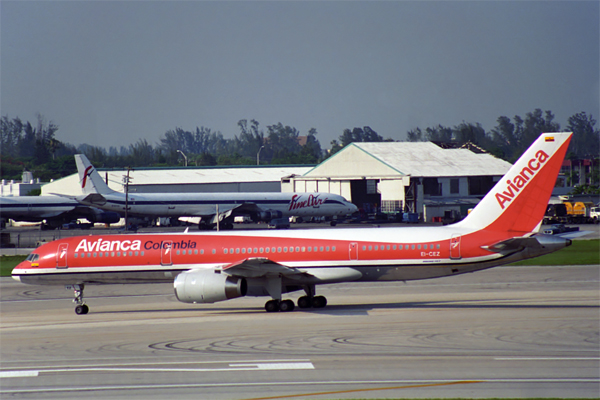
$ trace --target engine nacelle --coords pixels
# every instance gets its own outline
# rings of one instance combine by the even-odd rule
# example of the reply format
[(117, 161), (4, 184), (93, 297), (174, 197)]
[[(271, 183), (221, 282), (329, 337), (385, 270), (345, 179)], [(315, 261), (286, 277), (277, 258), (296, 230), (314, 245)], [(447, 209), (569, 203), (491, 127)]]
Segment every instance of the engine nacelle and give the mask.
[(179, 274), (174, 281), (174, 289), (177, 299), (182, 302), (189, 303), (212, 303), (245, 296), (247, 292), (247, 281), (243, 278), (232, 277), (222, 273), (217, 273), (213, 270), (191, 270)]
[(96, 212), (88, 218), (89, 217), (86, 217), (90, 222), (95, 223), (103, 223), (108, 224), (115, 223), (119, 222), (121, 217), (118, 213), (114, 212)]
[(283, 215), (281, 211), (273, 210), (268, 210), (266, 211), (262, 211), (257, 214), (257, 217), (258, 221), (268, 221), (266, 222), (273, 220), (273, 219), (282, 218)]

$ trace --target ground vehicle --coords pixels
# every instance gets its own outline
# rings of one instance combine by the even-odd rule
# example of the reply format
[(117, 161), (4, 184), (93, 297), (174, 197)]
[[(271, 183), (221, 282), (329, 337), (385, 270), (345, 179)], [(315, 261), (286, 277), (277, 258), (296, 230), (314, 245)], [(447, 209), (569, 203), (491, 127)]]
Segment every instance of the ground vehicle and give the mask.
[(571, 232), (579, 231), (579, 227), (568, 227), (563, 224), (554, 224), (548, 229), (544, 229), (544, 234), (553, 235), (564, 233)]
[(290, 228), (290, 225), (289, 218), (278, 218), (270, 221), (268, 225), (268, 228), (273, 229), (285, 229)]
[(594, 220), (594, 223), (598, 223), (598, 222), (600, 219), (600, 206), (595, 206), (597, 207), (592, 207), (590, 210), (590, 218)]
[(594, 207), (592, 203), (577, 201), (564, 201), (563, 203), (553, 204), (549, 204), (544, 219), (544, 224), (575, 224), (598, 223), (600, 216), (600, 207)]
[(94, 224), (92, 223), (85, 223), (78, 220), (75, 220), (68, 223), (63, 224), (60, 228), (64, 230), (75, 229), (88, 229), (92, 228)]

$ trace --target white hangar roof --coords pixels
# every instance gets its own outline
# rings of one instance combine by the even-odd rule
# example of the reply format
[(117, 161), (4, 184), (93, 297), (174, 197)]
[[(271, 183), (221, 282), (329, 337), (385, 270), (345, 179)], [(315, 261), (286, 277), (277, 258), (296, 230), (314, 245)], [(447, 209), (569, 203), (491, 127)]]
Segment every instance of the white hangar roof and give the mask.
[[(244, 183), (248, 184), (270, 182), (280, 184), (282, 178), (292, 175), (301, 175), (310, 170), (313, 166), (237, 166), (233, 167), (205, 167), (151, 168), (135, 168), (130, 171), (131, 185), (172, 185), (192, 185), (234, 183)], [(57, 193), (71, 195), (80, 195), (82, 191), (77, 173), (42, 186), (42, 195)], [(127, 174), (127, 169), (107, 169), (99, 168), (98, 172), (104, 180), (108, 173), (108, 184), (111, 189), (123, 192), (123, 176)]]
[(488, 154), (478, 154), (466, 149), (444, 149), (431, 142), (378, 142), (376, 143), (352, 143), (305, 174), (306, 177), (316, 176), (342, 177), (357, 176), (392, 176), (435, 177), (503, 175), (508, 171), (512, 164)]
[[(221, 183), (244, 182), (280, 182), (281, 178), (295, 174), (300, 176), (310, 170), (312, 166), (242, 166), (238, 167), (209, 167), (147, 168), (133, 169), (129, 175), (133, 178), (131, 183), (135, 185), (155, 184), (186, 184), (191, 183), (198, 184)], [(114, 177), (120, 181), (122, 176), (126, 174), (126, 170), (110, 170), (99, 168), (98, 171), (103, 177), (107, 171), (109, 174), (109, 180)]]

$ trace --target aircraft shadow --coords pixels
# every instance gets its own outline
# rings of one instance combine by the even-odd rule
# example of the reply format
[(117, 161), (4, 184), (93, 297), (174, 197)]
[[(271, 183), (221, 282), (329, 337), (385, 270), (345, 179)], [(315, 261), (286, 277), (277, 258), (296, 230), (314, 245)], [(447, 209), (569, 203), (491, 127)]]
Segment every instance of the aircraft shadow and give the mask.
[[(600, 310), (600, 305), (537, 304), (509, 304), (503, 303), (493, 304), (489, 304), (490, 300), (486, 300), (484, 304), (479, 300), (461, 300), (459, 301), (441, 301), (397, 303), (381, 303), (371, 304), (365, 303), (357, 304), (329, 305), (325, 308), (321, 309), (302, 309), (296, 308), (293, 314), (297, 312), (332, 315), (367, 315), (369, 311), (391, 309), (402, 310), (421, 309), (425, 310), (438, 309), (449, 309), (453, 310), (468, 309), (478, 310), (495, 309), (594, 309)], [(155, 313), (172, 313), (176, 312), (185, 313), (190, 313), (207, 312), (213, 315), (236, 314), (244, 314), (265, 313), (264, 308), (260, 307), (247, 308), (233, 307), (224, 308), (220, 307), (215, 309), (207, 308), (192, 308), (129, 310), (107, 311), (97, 311), (93, 314), (117, 314), (130, 313), (134, 314)], [(494, 301), (504, 301), (501, 298)], [(281, 315), (278, 313), (271, 313), (274, 315)]]

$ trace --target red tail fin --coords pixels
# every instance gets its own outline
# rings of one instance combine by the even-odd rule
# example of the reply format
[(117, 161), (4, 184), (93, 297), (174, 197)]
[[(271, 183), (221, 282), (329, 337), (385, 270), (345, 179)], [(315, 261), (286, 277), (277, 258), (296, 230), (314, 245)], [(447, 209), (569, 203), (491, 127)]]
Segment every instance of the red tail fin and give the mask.
[(505, 175), (480, 202), (467, 218), (459, 223), (461, 227), (502, 231), (532, 232), (539, 224), (543, 218), (545, 211), (568, 147), (572, 133), (545, 133), (540, 136), (523, 154)]

